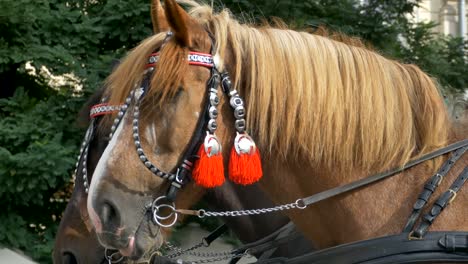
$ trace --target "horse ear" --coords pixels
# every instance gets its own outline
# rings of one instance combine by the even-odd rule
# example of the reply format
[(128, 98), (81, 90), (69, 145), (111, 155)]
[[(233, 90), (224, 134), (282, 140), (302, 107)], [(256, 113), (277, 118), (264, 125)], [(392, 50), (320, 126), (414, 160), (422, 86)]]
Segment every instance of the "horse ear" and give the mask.
[(153, 33), (156, 34), (162, 32), (169, 31), (169, 25), (167, 21), (166, 16), (160, 2), (160, 0), (152, 0), (151, 3), (151, 16), (153, 28)]
[(169, 25), (172, 29), (175, 37), (179, 44), (183, 45), (187, 47), (192, 47), (193, 42), (193, 38), (195, 34), (194, 30), (197, 30), (199, 27), (198, 23), (192, 19), (189, 15), (182, 7), (177, 4), (175, 0), (165, 0), (165, 13), (168, 20)]

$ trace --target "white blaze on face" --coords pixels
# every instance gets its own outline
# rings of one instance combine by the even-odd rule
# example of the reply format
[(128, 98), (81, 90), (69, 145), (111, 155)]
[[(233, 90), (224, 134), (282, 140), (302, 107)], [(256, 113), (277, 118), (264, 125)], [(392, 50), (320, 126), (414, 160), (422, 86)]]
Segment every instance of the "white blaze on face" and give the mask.
[(95, 228), (98, 233), (102, 232), (102, 225), (100, 220), (95, 210), (94, 210), (92, 201), (97, 195), (97, 187), (102, 179), (106, 173), (108, 161), (112, 158), (112, 153), (115, 147), (119, 141), (120, 134), (122, 133), (126, 115), (125, 114), (115, 131), (111, 140), (104, 151), (94, 171), (91, 182), (88, 194), (87, 205), (89, 216)]
[(145, 131), (145, 135), (147, 140), (152, 144), (155, 144), (156, 140), (156, 132), (154, 123), (153, 123), (147, 127)]

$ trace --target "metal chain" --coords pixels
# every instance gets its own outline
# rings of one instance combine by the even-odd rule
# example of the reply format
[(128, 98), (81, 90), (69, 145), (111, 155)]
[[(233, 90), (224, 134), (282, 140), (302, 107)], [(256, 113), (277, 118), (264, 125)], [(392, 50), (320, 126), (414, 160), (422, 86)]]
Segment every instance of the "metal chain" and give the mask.
[(173, 259), (182, 255), (188, 255), (200, 258), (206, 258), (198, 260), (185, 262), (186, 263), (208, 263), (235, 258), (240, 258), (248, 255), (248, 251), (241, 253), (233, 253), (232, 251), (218, 252), (191, 252), (206, 245), (202, 242), (187, 249), (183, 249), (175, 246), (168, 242), (164, 246), (171, 251), (175, 251), (177, 252), (164, 256)]
[[(305, 209), (307, 206), (301, 198), (295, 201), (297, 202), (287, 204), (279, 205), (274, 207), (248, 210), (228, 211), (219, 212), (207, 211), (203, 209), (197, 210), (198, 214), (197, 214), (199, 218), (207, 217), (228, 216), (234, 217), (235, 216), (243, 216), (256, 215), (274, 212), (279, 211), (295, 209)], [(179, 213), (184, 213), (183, 211), (175, 210)]]
[(173, 245), (171, 243), (167, 242), (165, 246), (169, 251), (175, 251), (175, 252), (171, 254), (165, 255), (163, 256), (170, 258), (175, 258), (182, 255), (189, 254), (189, 252), (193, 251), (205, 245), (203, 244), (205, 243), (201, 242), (187, 249), (183, 249)]

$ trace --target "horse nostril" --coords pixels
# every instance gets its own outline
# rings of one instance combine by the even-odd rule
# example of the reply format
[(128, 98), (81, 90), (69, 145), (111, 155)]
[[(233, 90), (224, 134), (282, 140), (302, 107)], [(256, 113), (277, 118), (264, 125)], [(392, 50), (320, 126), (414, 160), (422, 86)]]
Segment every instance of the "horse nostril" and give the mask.
[(63, 255), (63, 259), (62, 264), (76, 264), (78, 263), (76, 259), (76, 258), (73, 253), (69, 252), (64, 252)]
[(112, 204), (108, 202), (104, 202), (101, 209), (101, 219), (104, 225), (109, 227), (111, 226), (115, 228), (119, 226), (120, 218), (119, 220), (119, 215), (117, 209)]

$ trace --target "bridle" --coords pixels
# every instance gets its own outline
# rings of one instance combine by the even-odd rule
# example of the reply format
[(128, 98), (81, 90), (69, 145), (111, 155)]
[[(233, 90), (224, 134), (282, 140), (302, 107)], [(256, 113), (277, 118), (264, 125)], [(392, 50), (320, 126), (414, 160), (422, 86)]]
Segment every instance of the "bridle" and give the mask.
[[(224, 93), (229, 97), (236, 121), (235, 126), (238, 133), (244, 133), (246, 128), (244, 102), (235, 89), (232, 89), (229, 74), (226, 72), (220, 73), (215, 64), (212, 54), (189, 51), (187, 61), (189, 65), (201, 66), (210, 69), (210, 77), (207, 82), (206, 94), (203, 110), (199, 117), (193, 134), (176, 169), (170, 172), (164, 172), (151, 162), (143, 149), (141, 141), (139, 123), (141, 103), (150, 86), (151, 76), (160, 57), (159, 52), (152, 53), (149, 57), (143, 76), (142, 82), (138, 88), (131, 91), (117, 115), (111, 128), (110, 139), (127, 112), (133, 104), (132, 126), (134, 146), (140, 160), (149, 171), (154, 175), (170, 182), (170, 186), (165, 196), (157, 197), (148, 207), (152, 212), (154, 222), (163, 227), (171, 227), (176, 223), (178, 216), (174, 203), (177, 192), (190, 180), (190, 175), (193, 168), (194, 164), (198, 158), (197, 151), (202, 143), (206, 133), (209, 133), (209, 138), (211, 142), (207, 143), (207, 137), (205, 137), (205, 144), (212, 144), (210, 149), (211, 153), (221, 153), (221, 148), (214, 133), (218, 125), (216, 121), (218, 114), (217, 107), (220, 101), (218, 94), (218, 88), (221, 86)], [(162, 215), (161, 211), (165, 208), (171, 210), (170, 215)], [(172, 218), (171, 222), (168, 225), (161, 222)], [(166, 41), (173, 35), (169, 33)]]

